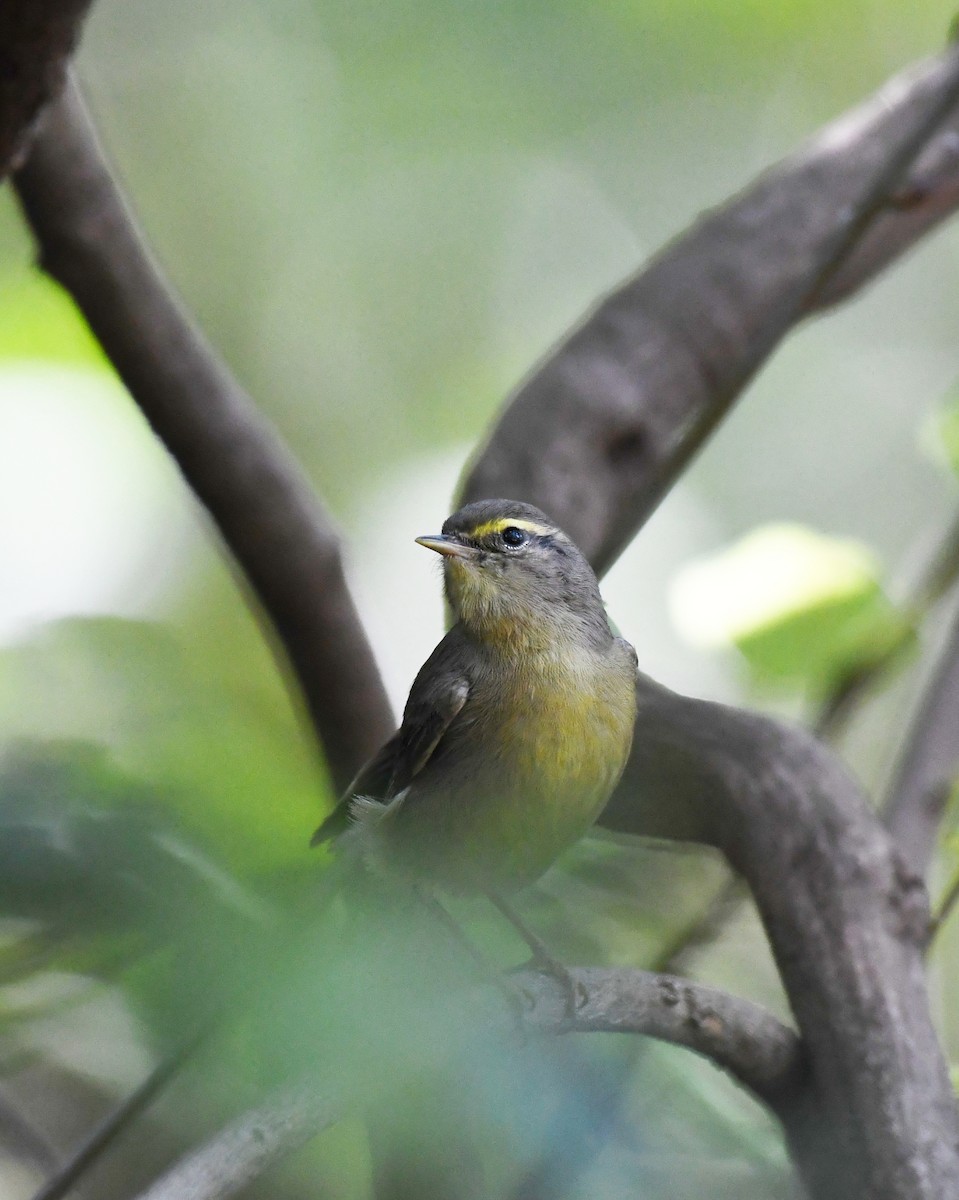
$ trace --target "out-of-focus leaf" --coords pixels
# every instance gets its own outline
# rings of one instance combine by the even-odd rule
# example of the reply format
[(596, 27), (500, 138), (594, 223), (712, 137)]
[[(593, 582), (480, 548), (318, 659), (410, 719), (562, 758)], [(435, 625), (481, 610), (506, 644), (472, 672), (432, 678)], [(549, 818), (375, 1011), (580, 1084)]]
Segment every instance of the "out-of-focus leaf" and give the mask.
[(802, 685), (817, 694), (835, 681), (906, 644), (914, 634), (908, 619), (893, 605), (881, 587), (878, 564), (867, 548), (851, 540), (828, 537), (798, 525), (770, 525), (759, 528), (719, 554), (688, 566), (676, 579), (672, 597), (675, 619), (689, 639), (707, 646), (732, 646), (741, 651), (757, 684)]
[(19, 270), (0, 277), (0, 360), (33, 359), (97, 366), (111, 370), (102, 350), (66, 293), (47, 276), (38, 270)]
[[(74, 742), (9, 744), (0, 760), (0, 919), (6, 938), (0, 945), (0, 1020), (4, 1028), (42, 1014), (42, 1006), (59, 1003), (60, 990), (41, 986), (48, 972), (123, 983), (125, 996), (153, 1032), (178, 1043), (233, 997), (247, 994), (268, 962), (286, 953), (279, 931), (284, 923), (275, 906), (232, 876), (212, 851), (184, 832), (179, 815), (164, 805), (155, 790), (118, 768), (101, 746)], [(27, 1006), (17, 990), (27, 986)]]
[(115, 767), (102, 747), (85, 742), (17, 743), (8, 747), (0, 763), (0, 916), (30, 921), (53, 940), (135, 931), (142, 940), (160, 939), (189, 922), (192, 913), (213, 907), (233, 911), (247, 922), (263, 922), (267, 911), (204, 851), (181, 836), (152, 789)]
[(44, 628), (36, 637), (0, 654), (0, 721), (10, 735), (24, 737), (52, 736), (104, 742), (120, 767), (151, 783), (155, 804), (177, 814), (178, 826), (215, 850), (222, 862), (244, 879), (259, 871), (300, 866), (307, 870), (316, 861), (307, 844), (324, 806), (322, 768), (282, 702), (280, 689), (274, 709), (262, 694), (242, 692), (218, 680), (207, 679), (201, 665), (189, 661), (168, 629), (147, 623), (106, 618), (64, 621)]
[(948, 465), (955, 474), (959, 476), (959, 396), (953, 396), (949, 403), (937, 414), (936, 423), (936, 430), (941, 448), (945, 455)]

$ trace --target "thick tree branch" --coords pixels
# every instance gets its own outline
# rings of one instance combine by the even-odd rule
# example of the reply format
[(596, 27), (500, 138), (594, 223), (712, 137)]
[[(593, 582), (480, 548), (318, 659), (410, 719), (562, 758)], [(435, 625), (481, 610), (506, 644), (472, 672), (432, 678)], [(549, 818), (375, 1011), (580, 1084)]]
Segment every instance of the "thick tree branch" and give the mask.
[(950, 631), (907, 738), (898, 769), (884, 807), (886, 824), (910, 869), (923, 876), (935, 847), (944, 807), (959, 775), (959, 612), (957, 608)]
[(0, 7), (0, 180), (25, 153), (44, 107), (62, 89), (69, 59), (78, 38), (82, 22), (92, 0), (5, 0)]
[(927, 1198), (959, 1193), (959, 1122), (949, 1081), (928, 1012), (922, 962), (928, 911), (924, 888), (907, 870), (857, 787), (831, 753), (807, 733), (753, 714), (676, 695), (647, 680), (640, 680), (635, 752), (603, 822), (626, 831), (668, 833), (663, 795), (675, 801), (674, 829), (720, 847), (750, 886), (765, 925), (803, 1040), (810, 1066), (809, 1084), (781, 1114), (794, 1154), (812, 1196), (820, 1200)]
[(806, 312), (845, 296), (959, 203), (956, 123), (943, 124), (959, 98), (959, 49), (953, 45), (939, 57), (906, 72), (729, 203), (709, 214), (607, 299), (528, 378), (509, 403), (464, 482), (463, 500), (507, 494), (539, 504), (565, 527), (602, 572), (631, 539), (776, 345)]
[(41, 265), (70, 292), (141, 410), (212, 517), (275, 630), (302, 689), (337, 786), (345, 786), (358, 767), (394, 729), (393, 719), (369, 645), (345, 581), (338, 534), (285, 447), (185, 314), (147, 252), (107, 166), (75, 86), (70, 86), (52, 108), (25, 164), (15, 177), (16, 189), (39, 246)]

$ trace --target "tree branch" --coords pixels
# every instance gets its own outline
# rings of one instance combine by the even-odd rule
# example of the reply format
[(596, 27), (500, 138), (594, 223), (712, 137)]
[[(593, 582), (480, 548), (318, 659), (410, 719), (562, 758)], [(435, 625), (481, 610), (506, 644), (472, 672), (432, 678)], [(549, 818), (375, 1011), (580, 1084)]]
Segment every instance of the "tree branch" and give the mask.
[(102, 1120), (63, 1162), (48, 1168), (48, 1178), (33, 1196), (31, 1200), (62, 1200), (116, 1142), (137, 1118), (145, 1112), (202, 1044), (210, 1030), (205, 1028), (177, 1050), (160, 1061), (139, 1086), (114, 1108)]
[(319, 1094), (316, 1088), (301, 1083), (278, 1093), (263, 1105), (244, 1114), (229, 1124), (206, 1143), (183, 1158), (139, 1196), (138, 1200), (227, 1200), (248, 1186), (273, 1165), (299, 1148), (338, 1118), (338, 1110), (328, 1097)]
[(26, 163), (15, 176), (16, 191), (39, 244), (41, 266), (70, 292), (137, 404), (212, 517), (274, 629), (298, 680), (338, 788), (345, 786), (363, 761), (393, 732), (394, 722), (376, 666), (345, 580), (338, 534), (284, 445), (207, 344), (171, 292), (143, 244), (101, 152), (77, 89), (71, 85), (52, 109)]
[[(607, 1032), (641, 1034), (689, 1048), (708, 1058), (775, 1109), (788, 1104), (805, 1070), (798, 1036), (759, 1006), (719, 990), (675, 978), (632, 969), (571, 968), (571, 979), (585, 990), (586, 999), (571, 1019), (567, 1013), (565, 987), (552, 977), (529, 969), (511, 975), (532, 1003), (524, 1019), (537, 1033), (554, 1035), (577, 1032)], [(189, 1154), (139, 1196), (141, 1200), (227, 1200), (340, 1117), (344, 1103), (333, 1100), (316, 1085), (303, 1083), (283, 1090), (256, 1109), (237, 1118), (198, 1149)]]
[(662, 795), (673, 801), (682, 833), (718, 846), (748, 882), (765, 925), (810, 1063), (809, 1085), (780, 1113), (797, 1163), (815, 1200), (928, 1199), (959, 1192), (959, 1126), (953, 1094), (929, 1015), (922, 962), (929, 907), (920, 881), (909, 873), (857, 787), (832, 754), (809, 734), (754, 714), (676, 695), (644, 678), (638, 690), (640, 708), (633, 753), (626, 776), (604, 816), (604, 823), (631, 833), (666, 833)]
[(679, 977), (626, 968), (568, 968), (571, 980), (582, 988), (585, 999), (570, 1018), (565, 1014), (566, 992), (554, 977), (529, 970), (513, 975), (534, 1004), (527, 1020), (544, 1032), (607, 1032), (640, 1034), (688, 1048), (709, 1059), (776, 1110), (791, 1095), (803, 1076), (804, 1068), (798, 1035), (757, 1004)]
[(918, 875), (924, 875), (935, 846), (944, 808), (959, 773), (959, 611), (957, 607), (952, 626), (905, 743), (898, 770), (884, 805), (885, 822), (910, 869)]
[(0, 180), (23, 157), (45, 105), (59, 93), (64, 83), (68, 61), (78, 39), (81, 25), (92, 0), (5, 0), (0, 9)]
[[(959, 1127), (955, 1102), (930, 1018), (921, 955), (929, 912), (923, 887), (906, 869), (858, 788), (833, 756), (810, 735), (759, 716), (675, 695), (646, 678), (638, 683), (639, 713), (631, 761), (602, 823), (633, 833), (706, 841), (720, 848), (751, 885), (810, 1059), (809, 1081), (782, 1114), (792, 1152), (814, 1200), (927, 1200), (959, 1193)], [(952, 46), (939, 57), (909, 71), (730, 203), (708, 216), (599, 307), (521, 386), (466, 479), (463, 499), (502, 494), (537, 502), (576, 538), (599, 570), (605, 569), (647, 517), (773, 347), (802, 315), (847, 293), (886, 259), (877, 254), (880, 214), (887, 234), (908, 211), (909, 167), (923, 146), (929, 156), (955, 141), (955, 128), (937, 131), (959, 98), (959, 48)], [(949, 204), (955, 206), (955, 165), (939, 173)], [(930, 203), (931, 185), (916, 202)]]
[(4, 1090), (0, 1090), (0, 1142), (4, 1155), (25, 1166), (34, 1170), (41, 1176), (57, 1170), (59, 1160), (57, 1152), (45, 1133), (23, 1115), (16, 1100)]
[(848, 295), (959, 203), (956, 123), (942, 125), (959, 98), (959, 49), (952, 45), (942, 55), (904, 73), (726, 205), (710, 213), (610, 296), (543, 362), (515, 393), (465, 480), (463, 501), (504, 494), (536, 503), (558, 520), (601, 572), (608, 567), (647, 518), (777, 344), (805, 314)]

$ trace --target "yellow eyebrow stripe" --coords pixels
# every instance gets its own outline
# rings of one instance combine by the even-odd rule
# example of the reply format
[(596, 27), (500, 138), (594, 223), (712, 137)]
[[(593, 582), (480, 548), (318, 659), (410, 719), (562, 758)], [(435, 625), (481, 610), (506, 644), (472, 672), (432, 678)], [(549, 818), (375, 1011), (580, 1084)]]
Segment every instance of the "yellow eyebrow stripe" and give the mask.
[(520, 519), (506, 518), (502, 518), (483, 523), (470, 531), (470, 537), (481, 538), (493, 533), (498, 533), (510, 527), (516, 527), (536, 534), (545, 535), (556, 534), (555, 528), (537, 523)]

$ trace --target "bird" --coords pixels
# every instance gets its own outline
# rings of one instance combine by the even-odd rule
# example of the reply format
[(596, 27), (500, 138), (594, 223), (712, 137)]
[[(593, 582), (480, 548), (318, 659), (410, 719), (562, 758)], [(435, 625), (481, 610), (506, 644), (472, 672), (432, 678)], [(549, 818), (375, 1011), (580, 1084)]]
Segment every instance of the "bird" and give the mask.
[(455, 621), (416, 675), (399, 729), (364, 766), (313, 837), (311, 845), (329, 842), (358, 856), (367, 867), (429, 890), (462, 895), (485, 895), (504, 909), (505, 898), (531, 885), (594, 824), (622, 774), (630, 749), (636, 714), (637, 657), (634, 648), (611, 628), (592, 567), (571, 539), (541, 509), (516, 500), (496, 499), (470, 502), (445, 520), (441, 533), (414, 539), (442, 557), (445, 596)]

